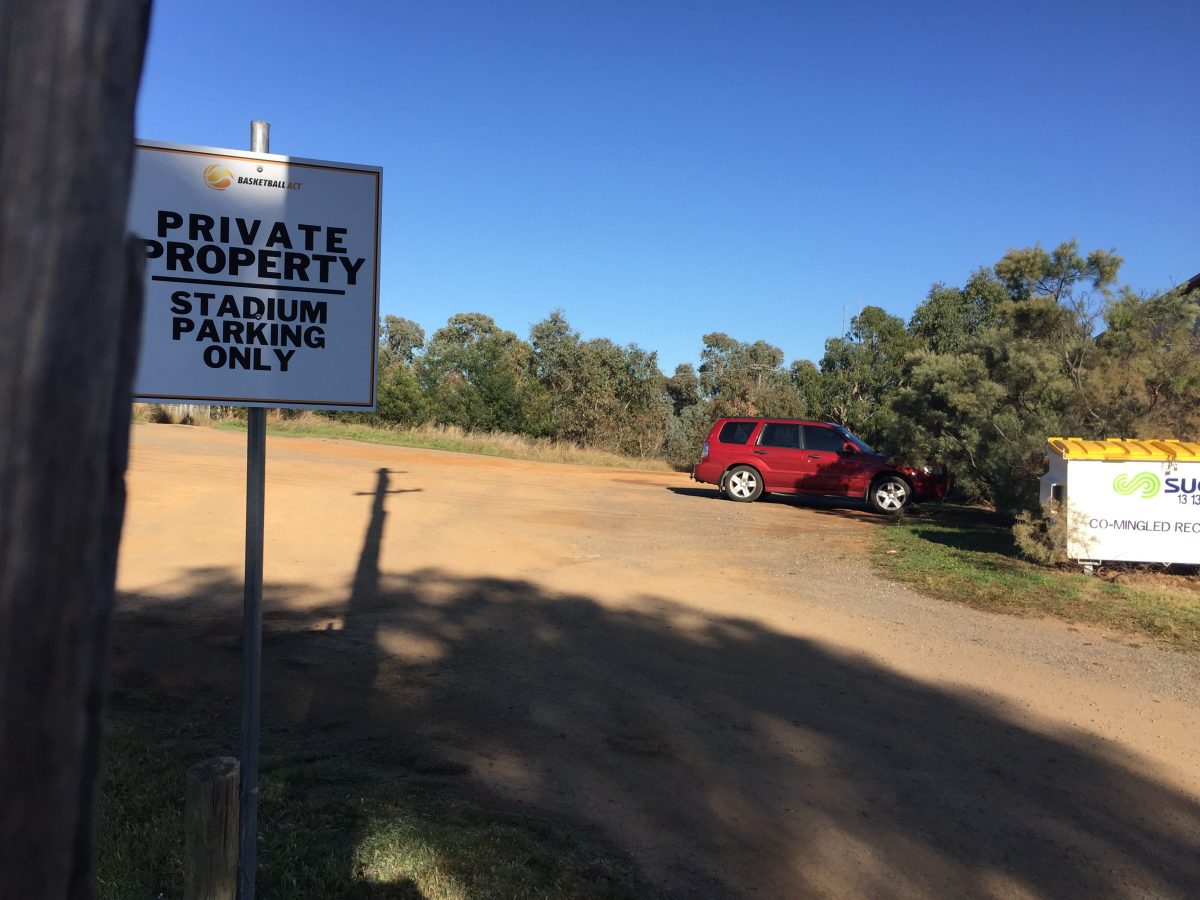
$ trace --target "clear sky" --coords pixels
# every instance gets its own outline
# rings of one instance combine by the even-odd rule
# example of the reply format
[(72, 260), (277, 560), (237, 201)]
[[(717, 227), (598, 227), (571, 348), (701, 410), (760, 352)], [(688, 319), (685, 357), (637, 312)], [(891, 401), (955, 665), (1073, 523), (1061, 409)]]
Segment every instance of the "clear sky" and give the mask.
[(558, 306), (581, 333), (657, 351), (663, 372), (698, 359), (702, 335), (713, 330), (778, 345), (788, 359), (820, 359), (824, 344), (864, 304), (907, 318), (936, 280), (961, 285), (975, 267), (994, 263), (1008, 248), (1078, 238), (1085, 249), (1114, 248), (1126, 258), (1121, 280), (1143, 290), (1171, 287), (1200, 272), (1199, 58), (1191, 45), (1200, 29), (1200, 4), (1192, 0), (857, 2), (824, 3), (699, 0), (280, 2), (156, 0), (138, 115), (139, 138), (247, 149), (251, 118), (270, 121), (272, 152), (384, 167), (381, 311), (414, 319), (430, 334), (456, 312), (483, 312), (521, 336)]

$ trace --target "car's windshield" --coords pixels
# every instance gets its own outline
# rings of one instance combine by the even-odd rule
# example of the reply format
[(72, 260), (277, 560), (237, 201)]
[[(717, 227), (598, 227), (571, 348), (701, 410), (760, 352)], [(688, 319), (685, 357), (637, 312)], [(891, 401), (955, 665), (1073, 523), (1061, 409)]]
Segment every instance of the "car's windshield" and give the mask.
[(837, 430), (844, 438), (852, 443), (864, 454), (876, 454), (877, 452), (867, 444), (843, 427), (839, 426), (835, 426)]

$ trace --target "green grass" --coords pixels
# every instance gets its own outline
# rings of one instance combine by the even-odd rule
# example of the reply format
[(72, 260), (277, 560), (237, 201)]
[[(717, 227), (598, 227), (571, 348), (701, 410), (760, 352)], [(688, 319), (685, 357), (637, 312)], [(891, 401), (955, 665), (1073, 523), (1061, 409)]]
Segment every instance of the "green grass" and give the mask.
[[(533, 900), (628, 900), (640, 894), (622, 862), (541, 821), (484, 810), (427, 781), (411, 784), (404, 772), (382, 768), (340, 750), (337, 755), (296, 745), (286, 754), (264, 757), (261, 769), (257, 895), (264, 900), (302, 898), (341, 900), (511, 900), (518, 897)], [(119, 716), (107, 735), (97, 850), (97, 894), (100, 900), (142, 900), (183, 896), (183, 812), (184, 774), (189, 764), (212, 755), (237, 755), (218, 740), (200, 735), (195, 724)]]
[(1046, 616), (1108, 628), (1127, 635), (1142, 637), (1182, 650), (1200, 651), (1200, 593), (1195, 575), (1173, 575), (1147, 570), (1126, 570), (1088, 577), (1078, 569), (1052, 568), (1026, 561), (1018, 555), (1009, 527), (984, 513), (933, 512), (920, 519), (904, 519), (877, 529), (871, 559), (889, 579), (913, 585), (926, 594), (989, 611), (1026, 616)]
[[(268, 420), (268, 431), (271, 435), (342, 439), (422, 449), (432, 449), (525, 460), (653, 471), (673, 471), (669, 464), (661, 459), (645, 457), (631, 457), (605, 451), (581, 447), (570, 443), (495, 432), (470, 432), (454, 426), (427, 426), (419, 428), (388, 427), (334, 420), (307, 413), (290, 420), (276, 416)], [(221, 420), (213, 426), (223, 430), (245, 430), (247, 424), (242, 420)]]

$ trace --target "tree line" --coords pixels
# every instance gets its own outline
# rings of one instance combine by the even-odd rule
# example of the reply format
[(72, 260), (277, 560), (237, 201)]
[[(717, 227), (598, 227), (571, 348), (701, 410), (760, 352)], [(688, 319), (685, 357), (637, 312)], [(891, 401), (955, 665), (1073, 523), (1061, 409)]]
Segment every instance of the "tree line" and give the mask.
[(1035, 507), (1047, 436), (1200, 438), (1199, 294), (1181, 288), (1147, 294), (1117, 284), (1122, 258), (1107, 250), (1082, 251), (1074, 240), (1049, 250), (1039, 246), (1008, 251), (997, 263), (977, 269), (961, 287), (936, 282), (907, 322), (874, 305), (863, 308), (845, 334), (828, 339), (819, 365), (803, 359), (786, 364), (782, 349), (761, 339), (749, 344), (717, 331), (702, 336), (698, 365), (682, 364), (669, 377), (659, 371), (656, 352), (599, 338), (584, 340), (559, 310), (537, 323), (523, 339), (480, 312), (457, 314), (428, 338), (416, 322), (389, 314), (381, 324), (376, 422), (402, 425), (441, 424), (559, 439), (622, 453), (665, 458), (682, 469), (690, 466), (712, 421), (724, 415), (766, 415), (819, 419), (844, 425), (874, 445), (916, 460), (935, 458), (952, 468), (961, 497), (1011, 512)]

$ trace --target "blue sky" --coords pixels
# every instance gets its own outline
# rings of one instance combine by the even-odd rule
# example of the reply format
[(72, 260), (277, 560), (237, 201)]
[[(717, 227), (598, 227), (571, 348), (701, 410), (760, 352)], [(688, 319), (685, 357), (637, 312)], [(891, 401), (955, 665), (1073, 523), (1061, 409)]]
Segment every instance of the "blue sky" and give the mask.
[(1200, 29), (1200, 3), (1190, 2), (714, 2), (247, 2), (156, 0), (138, 113), (139, 138), (246, 149), (251, 118), (272, 123), (272, 152), (384, 166), (381, 311), (414, 319), (431, 334), (456, 312), (483, 312), (519, 335), (558, 307), (581, 333), (657, 351), (662, 370), (698, 360), (702, 335), (713, 330), (778, 345), (789, 359), (820, 359), (825, 339), (841, 332), (844, 317), (871, 303), (906, 318), (936, 280), (957, 284), (1013, 247), (1078, 238), (1084, 248), (1114, 248), (1126, 258), (1121, 280), (1143, 290), (1169, 287), (1200, 272), (1196, 98), (1200, 65), (1188, 42)]

